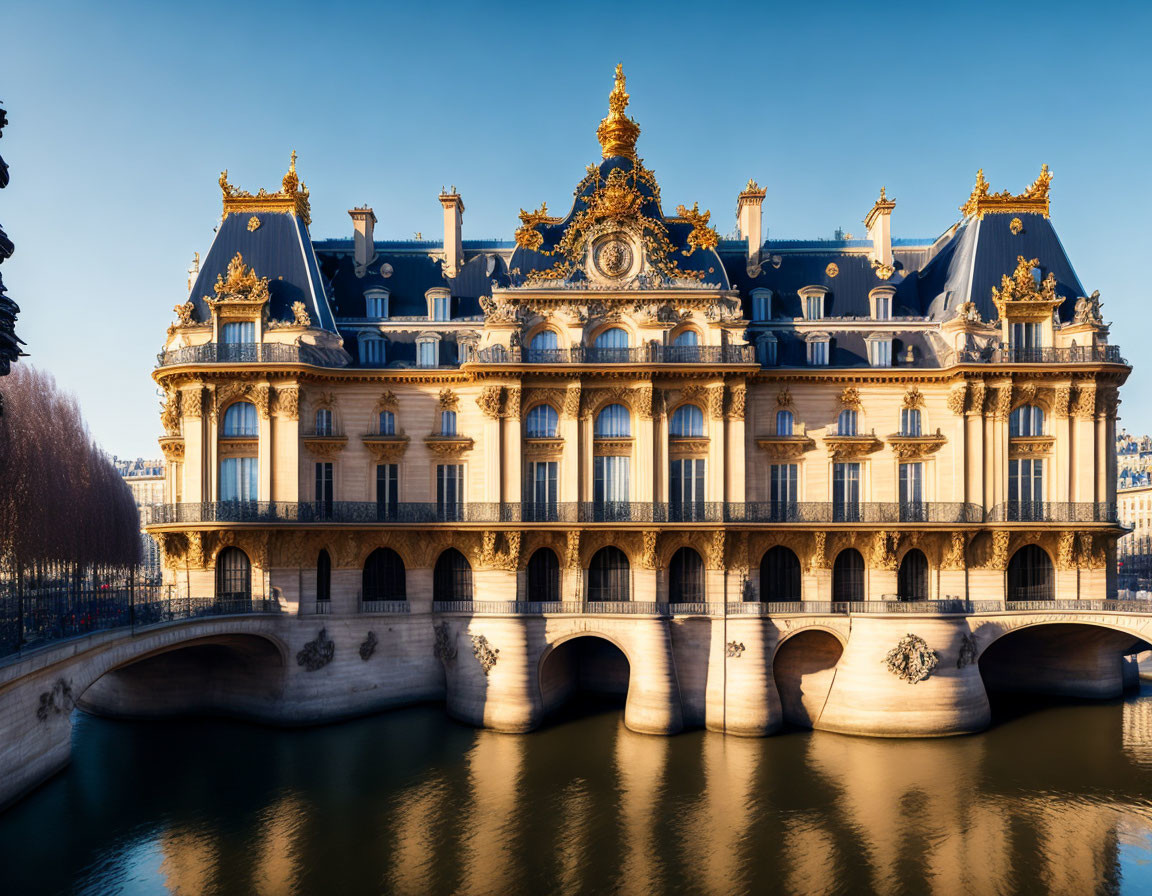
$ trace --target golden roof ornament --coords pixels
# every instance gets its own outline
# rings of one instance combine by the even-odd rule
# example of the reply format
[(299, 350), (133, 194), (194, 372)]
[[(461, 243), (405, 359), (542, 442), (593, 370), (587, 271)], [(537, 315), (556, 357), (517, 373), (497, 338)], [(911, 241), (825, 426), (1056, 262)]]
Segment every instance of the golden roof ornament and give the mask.
[(1034, 271), (1039, 265), (1039, 258), (1028, 259), (1018, 255), (1016, 268), (1011, 275), (1003, 275), (1000, 288), (992, 287), (992, 300), (1001, 319), (1044, 319), (1050, 317), (1053, 309), (1064, 300), (1056, 292), (1056, 278), (1051, 272), (1038, 284)]
[(875, 202), (872, 208), (865, 217), (864, 222), (867, 228), (870, 228), (877, 217), (884, 214), (890, 215), (896, 205), (896, 201), (886, 198), (886, 189), (883, 185), (880, 189), (879, 197)]
[(223, 207), (222, 220), (233, 214), (272, 213), (284, 213), (296, 215), (307, 225), (311, 224), (310, 213), (309, 192), (305, 184), (299, 180), (296, 170), (296, 153), (293, 149), (289, 168), (282, 180), (282, 191), (270, 193), (262, 187), (256, 194), (240, 189), (229, 183), (227, 168), (222, 172), (218, 181), (222, 191)]
[(269, 297), (267, 277), (258, 277), (253, 268), (245, 264), (241, 253), (237, 252), (228, 265), (226, 278), (222, 275), (218, 275), (214, 288), (216, 299), (206, 296), (205, 300), (211, 304), (222, 302), (233, 302), (259, 304), (267, 303)]
[(636, 159), (635, 145), (640, 133), (640, 127), (635, 121), (624, 114), (629, 101), (629, 95), (625, 89), (626, 82), (621, 63), (616, 66), (614, 86), (609, 96), (609, 114), (601, 122), (597, 130), (597, 136), (602, 148), (603, 158), (623, 157)]
[(991, 193), (989, 184), (985, 177), (982, 169), (978, 170), (976, 183), (970, 196), (960, 210), (965, 217), (972, 215), (982, 218), (986, 214), (1039, 214), (1049, 217), (1049, 192), (1052, 175), (1045, 163), (1037, 179), (1021, 194), (1014, 195), (1006, 191)]
[(710, 211), (699, 212), (698, 201), (690, 210), (683, 205), (677, 206), (677, 215), (693, 227), (687, 239), (690, 248), (681, 254), (687, 255), (696, 249), (713, 249), (718, 245), (719, 236), (715, 228), (709, 226)]

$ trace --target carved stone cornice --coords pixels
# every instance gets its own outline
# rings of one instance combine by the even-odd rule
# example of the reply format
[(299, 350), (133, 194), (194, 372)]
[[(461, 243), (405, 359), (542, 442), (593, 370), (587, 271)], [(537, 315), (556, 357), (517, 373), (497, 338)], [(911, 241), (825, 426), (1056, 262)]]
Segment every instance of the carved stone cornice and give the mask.
[(1050, 454), (1054, 446), (1055, 436), (1047, 436), (1013, 437), (1009, 439), (1009, 458), (1044, 456)]
[(530, 458), (551, 457), (558, 457), (563, 453), (564, 439), (558, 438), (527, 438), (522, 441), (525, 456)]
[(634, 440), (630, 437), (605, 437), (593, 439), (593, 454), (601, 456), (631, 456)]
[(882, 442), (874, 435), (842, 436), (833, 435), (825, 436), (823, 441), (833, 460), (842, 460), (858, 458), (879, 450), (882, 446)]
[(409, 437), (405, 435), (390, 435), (369, 434), (362, 436), (362, 442), (371, 454), (376, 463), (383, 463), (394, 462), (404, 455), (408, 447)]
[(475, 441), (471, 438), (458, 436), (450, 437), (431, 435), (424, 439), (424, 443), (433, 453), (443, 456), (453, 456), (471, 450)]
[(185, 456), (185, 443), (183, 438), (169, 436), (160, 438), (159, 445), (166, 460), (170, 462), (182, 461)]
[(346, 436), (303, 436), (302, 440), (306, 448), (313, 456), (323, 459), (331, 459), (341, 452), (346, 445), (348, 440)]
[(791, 436), (766, 436), (757, 438), (757, 444), (760, 449), (764, 450), (769, 459), (783, 459), (798, 458), (806, 452), (815, 448), (815, 443), (813, 439), (805, 435), (795, 435)]
[(218, 454), (221, 458), (256, 456), (258, 452), (258, 439), (252, 438), (223, 438), (218, 439)]
[(673, 457), (696, 456), (702, 456), (707, 454), (710, 442), (707, 437), (670, 437), (668, 442), (669, 448), (669, 455)]
[(888, 435), (887, 440), (897, 458), (901, 460), (910, 460), (926, 456), (935, 453), (948, 441), (941, 431), (937, 430), (936, 434), (930, 434), (919, 436), (910, 436), (898, 434)]

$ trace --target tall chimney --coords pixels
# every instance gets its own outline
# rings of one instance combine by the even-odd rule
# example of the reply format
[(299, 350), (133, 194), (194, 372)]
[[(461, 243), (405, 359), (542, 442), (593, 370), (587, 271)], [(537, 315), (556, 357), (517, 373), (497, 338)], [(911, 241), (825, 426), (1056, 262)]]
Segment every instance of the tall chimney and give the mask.
[(445, 257), (445, 276), (452, 278), (456, 277), (463, 265), (462, 232), (462, 217), (464, 210), (464, 203), (453, 185), (450, 193), (442, 191), (439, 198), (444, 210), (444, 238), (443, 242)]
[(762, 241), (762, 208), (767, 190), (761, 187), (751, 178), (743, 191), (739, 194), (737, 210), (738, 230), (741, 237), (747, 239), (747, 265), (750, 270), (759, 266)]
[(878, 198), (864, 220), (869, 238), (873, 245), (870, 254), (870, 259), (880, 265), (889, 266), (893, 263), (890, 223), (890, 217), (896, 203), (886, 198), (885, 188), (882, 187)]
[(354, 223), (354, 253), (355, 275), (362, 278), (367, 271), (367, 267), (375, 257), (374, 240), (374, 226), (377, 220), (372, 209), (366, 205), (348, 211)]

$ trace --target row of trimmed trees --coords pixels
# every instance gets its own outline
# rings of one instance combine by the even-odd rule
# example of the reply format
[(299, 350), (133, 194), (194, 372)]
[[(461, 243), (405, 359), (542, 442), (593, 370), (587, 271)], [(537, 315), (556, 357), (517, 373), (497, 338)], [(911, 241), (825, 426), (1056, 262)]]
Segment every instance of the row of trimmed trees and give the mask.
[(141, 556), (140, 519), (130, 490), (109, 459), (93, 442), (74, 397), (60, 391), (51, 375), (26, 365), (16, 365), (4, 382), (5, 409), (0, 419), (0, 576), (21, 581), (64, 574), (74, 578), (85, 573), (126, 569), (139, 563)]

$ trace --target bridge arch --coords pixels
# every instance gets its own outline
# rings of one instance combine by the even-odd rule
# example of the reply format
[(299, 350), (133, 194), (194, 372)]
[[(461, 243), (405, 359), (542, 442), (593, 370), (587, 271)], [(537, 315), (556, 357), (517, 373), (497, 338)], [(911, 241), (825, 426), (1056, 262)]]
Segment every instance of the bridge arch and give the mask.
[(846, 646), (846, 641), (841, 633), (823, 625), (809, 625), (786, 633), (778, 643), (772, 659), (772, 673), (780, 698), (783, 717), (788, 724), (798, 727), (813, 728), (819, 720), (835, 677), (837, 666)]
[(541, 655), (538, 666), (537, 679), (544, 715), (552, 715), (579, 694), (601, 698), (610, 698), (624, 706), (633, 672), (632, 662), (624, 645), (612, 635), (599, 631), (578, 631), (559, 637)]

